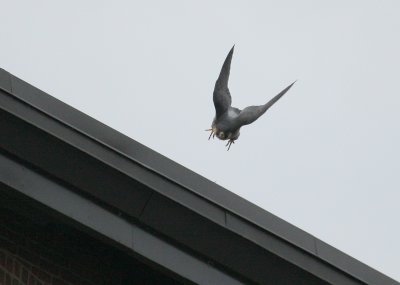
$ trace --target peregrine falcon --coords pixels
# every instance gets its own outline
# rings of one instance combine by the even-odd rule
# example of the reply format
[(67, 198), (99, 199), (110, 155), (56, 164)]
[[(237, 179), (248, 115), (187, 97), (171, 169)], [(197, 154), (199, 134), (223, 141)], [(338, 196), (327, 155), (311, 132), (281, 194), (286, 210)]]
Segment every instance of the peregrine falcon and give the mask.
[(206, 130), (211, 132), (209, 138), (217, 136), (221, 140), (228, 140), (226, 145), (229, 150), (232, 143), (240, 137), (240, 128), (245, 125), (251, 124), (261, 116), (276, 102), (289, 90), (296, 81), (291, 84), (274, 97), (264, 105), (247, 107), (242, 110), (231, 106), (232, 99), (228, 87), (230, 68), (234, 49), (234, 45), (226, 57), (218, 78), (215, 84), (213, 95), (213, 100), (216, 112), (215, 116), (210, 129)]

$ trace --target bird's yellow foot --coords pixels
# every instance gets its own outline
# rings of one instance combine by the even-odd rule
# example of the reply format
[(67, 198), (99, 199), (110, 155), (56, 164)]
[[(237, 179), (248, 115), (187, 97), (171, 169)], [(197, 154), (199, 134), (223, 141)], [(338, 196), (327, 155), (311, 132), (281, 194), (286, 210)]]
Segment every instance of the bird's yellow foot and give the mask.
[(233, 142), (234, 145), (235, 141), (231, 139), (230, 138), (226, 145), (228, 148), (227, 150), (228, 152), (231, 146)]
[(210, 135), (208, 139), (209, 141), (211, 137), (212, 136), (214, 140), (215, 135), (215, 132), (213, 128), (210, 129), (204, 130), (206, 131), (211, 131)]

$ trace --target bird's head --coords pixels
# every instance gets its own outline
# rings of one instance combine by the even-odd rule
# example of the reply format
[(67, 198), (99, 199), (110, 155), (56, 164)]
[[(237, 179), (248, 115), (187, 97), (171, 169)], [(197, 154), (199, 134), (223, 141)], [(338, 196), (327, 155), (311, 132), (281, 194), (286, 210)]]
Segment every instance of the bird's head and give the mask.
[(205, 130), (207, 131), (211, 131), (209, 138), (210, 140), (211, 136), (213, 139), (216, 135), (220, 140), (226, 140), (231, 138), (231, 133), (227, 132), (225, 132), (221, 130), (214, 126), (210, 129)]
[(221, 140), (225, 140), (227, 138), (226, 134), (222, 131), (218, 131), (216, 135), (217, 135), (217, 137)]

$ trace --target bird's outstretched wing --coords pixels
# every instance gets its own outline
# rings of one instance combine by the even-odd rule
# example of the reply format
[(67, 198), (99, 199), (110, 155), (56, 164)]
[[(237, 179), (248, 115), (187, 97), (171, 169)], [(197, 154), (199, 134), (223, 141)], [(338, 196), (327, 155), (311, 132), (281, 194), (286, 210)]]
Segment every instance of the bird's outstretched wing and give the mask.
[(270, 101), (263, 105), (259, 106), (250, 106), (243, 109), (239, 114), (237, 119), (237, 123), (238, 127), (242, 127), (241, 126), (250, 124), (256, 120), (261, 116), (275, 103), (289, 90), (296, 81), (295, 81), (270, 100)]
[(217, 118), (225, 112), (231, 105), (232, 99), (228, 87), (228, 83), (230, 71), (231, 62), (234, 50), (234, 45), (226, 57), (224, 62), (218, 78), (215, 84), (213, 95), (213, 99), (216, 112), (216, 116)]

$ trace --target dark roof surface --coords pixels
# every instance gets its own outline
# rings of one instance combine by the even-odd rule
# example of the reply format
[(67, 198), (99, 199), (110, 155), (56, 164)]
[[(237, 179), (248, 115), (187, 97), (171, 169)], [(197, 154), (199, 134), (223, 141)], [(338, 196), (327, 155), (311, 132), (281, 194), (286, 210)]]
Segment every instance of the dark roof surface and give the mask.
[(41, 91), (5, 71), (0, 69), (0, 128), (3, 137), (0, 141), (0, 148), (22, 159), (70, 185), (78, 192), (142, 225), (220, 268), (251, 282), (263, 284), (400, 284), (395, 281), (334, 248), (305, 232), (199, 175)]

